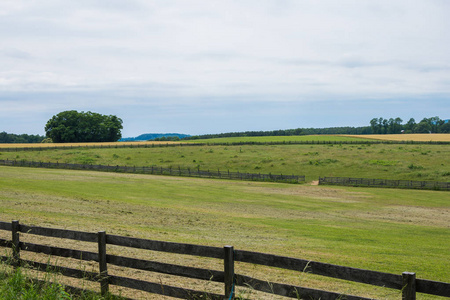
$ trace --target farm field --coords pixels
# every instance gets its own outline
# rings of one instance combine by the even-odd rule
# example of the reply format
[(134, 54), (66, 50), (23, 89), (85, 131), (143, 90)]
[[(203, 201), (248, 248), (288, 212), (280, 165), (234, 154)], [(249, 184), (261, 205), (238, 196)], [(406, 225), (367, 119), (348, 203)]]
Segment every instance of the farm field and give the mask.
[(184, 140), (181, 142), (192, 143), (241, 143), (239, 142), (247, 143), (251, 142), (260, 143), (265, 143), (296, 142), (324, 142), (322, 141), (331, 142), (336, 142), (365, 141), (369, 141), (372, 139), (368, 139), (363, 135), (360, 136), (356, 135), (352, 136), (336, 135), (303, 135), (299, 136), (265, 136), (243, 137), (230, 137), (216, 138), (206, 139), (188, 140)]
[(214, 143), (228, 143), (251, 142), (263, 143), (278, 142), (315, 142), (319, 141), (334, 142), (369, 141), (373, 140), (398, 141), (410, 141), (427, 142), (431, 141), (436, 142), (450, 142), (450, 134), (389, 134), (375, 135), (369, 134), (371, 135), (313, 135), (291, 136), (266, 136), (258, 137), (232, 137), (208, 139), (188, 140), (185, 142)]
[(48, 162), (112, 165), (141, 166), (154, 166), (191, 169), (214, 170), (255, 173), (294, 175), (306, 175), (306, 182), (318, 180), (319, 176), (352, 177), (374, 178), (398, 180), (427, 180), (447, 182), (450, 180), (450, 145), (414, 145), (366, 144), (292, 145), (228, 145), (182, 146), (176, 144), (170, 147), (161, 147), (157, 146), (146, 148), (61, 149), (41, 151), (24, 151), (14, 152), (0, 151), (0, 160), (28, 160)]
[(450, 134), (385, 134), (381, 135), (342, 135), (348, 137), (363, 137), (367, 139), (387, 140), (390, 141), (419, 141), (426, 142), (430, 141), (437, 142), (450, 142)]
[[(0, 220), (5, 221), (17, 219), (24, 224), (95, 232), (101, 230), (114, 234), (176, 242), (183, 242), (214, 246), (233, 245), (237, 249), (270, 253), (398, 274), (404, 271), (415, 271), (419, 278), (450, 282), (449, 240), (450, 208), (450, 196), (449, 192), (361, 188), (335, 187), (213, 180), (161, 176), (5, 167), (0, 167)], [(323, 280), (315, 277), (281, 274), (275, 281), (287, 279), (295, 284), (327, 289), (381, 299), (399, 298), (399, 292), (353, 284)], [(275, 272), (261, 273), (256, 269), (250, 269), (260, 277), (275, 276)], [(436, 299), (433, 297), (421, 297), (418, 299)]]
[(146, 141), (144, 142), (113, 142), (91, 143), (23, 143), (25, 144), (17, 143), (0, 143), (0, 149), (5, 148), (48, 148), (61, 147), (61, 148), (65, 147), (69, 148), (74, 147), (85, 147), (94, 146), (113, 147), (119, 145), (121, 146), (145, 145), (169, 144), (173, 142)]

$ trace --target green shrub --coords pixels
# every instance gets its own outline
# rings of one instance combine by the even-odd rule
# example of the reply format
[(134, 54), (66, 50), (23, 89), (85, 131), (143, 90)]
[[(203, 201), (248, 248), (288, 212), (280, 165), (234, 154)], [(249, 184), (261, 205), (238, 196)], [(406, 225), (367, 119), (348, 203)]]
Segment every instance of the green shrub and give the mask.
[(408, 164), (408, 168), (412, 170), (416, 170), (423, 169), (423, 168), (422, 166), (414, 165), (412, 162), (409, 166)]

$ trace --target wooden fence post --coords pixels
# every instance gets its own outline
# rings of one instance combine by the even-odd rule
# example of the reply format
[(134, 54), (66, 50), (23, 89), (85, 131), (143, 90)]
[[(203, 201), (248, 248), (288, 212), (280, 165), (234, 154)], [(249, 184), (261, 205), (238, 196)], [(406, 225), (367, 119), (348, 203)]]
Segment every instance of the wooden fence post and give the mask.
[(224, 273), (225, 295), (225, 299), (234, 299), (235, 290), (234, 281), (234, 250), (233, 246), (224, 246)]
[(402, 273), (403, 283), (402, 296), (402, 300), (416, 300), (416, 274), (414, 273), (408, 272), (404, 272)]
[(98, 233), (98, 244), (99, 266), (99, 280), (101, 288), (101, 295), (104, 296), (108, 293), (109, 288), (108, 279), (107, 267), (106, 254), (106, 233), (105, 231), (101, 231), (99, 232)]
[(15, 268), (20, 266), (20, 247), (19, 243), (20, 243), (19, 235), (20, 225), (18, 220), (13, 220), (12, 223), (12, 264)]

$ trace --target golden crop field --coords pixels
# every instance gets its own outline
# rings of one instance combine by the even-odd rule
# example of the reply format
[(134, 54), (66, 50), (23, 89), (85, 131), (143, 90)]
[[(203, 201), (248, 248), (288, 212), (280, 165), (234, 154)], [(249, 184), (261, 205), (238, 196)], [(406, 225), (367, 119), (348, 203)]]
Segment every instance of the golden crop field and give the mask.
[(426, 142), (431, 141), (440, 142), (438, 141), (445, 142), (450, 142), (450, 134), (438, 134), (390, 134), (368, 135), (342, 135), (348, 137), (363, 137), (367, 139), (385, 140), (394, 141), (422, 141)]

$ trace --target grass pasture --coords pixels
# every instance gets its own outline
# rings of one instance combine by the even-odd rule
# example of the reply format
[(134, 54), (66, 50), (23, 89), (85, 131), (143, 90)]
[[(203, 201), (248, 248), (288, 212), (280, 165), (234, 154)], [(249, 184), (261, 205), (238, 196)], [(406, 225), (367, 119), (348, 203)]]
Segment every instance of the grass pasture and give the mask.
[[(128, 174), (4, 167), (0, 165), (0, 219), (4, 221), (19, 219), (22, 224), (96, 232), (103, 229), (111, 234), (215, 246), (232, 245), (239, 249), (277, 254), (354, 267), (398, 274), (407, 271), (416, 272), (418, 278), (450, 282), (450, 201), (449, 192), (432, 191), (299, 185), (275, 183), (249, 182)], [(13, 144), (0, 146), (0, 159), (25, 160), (66, 163), (138, 166), (156, 166), (241, 172), (306, 175), (307, 182), (317, 180), (319, 176), (334, 176), (418, 180), (450, 181), (450, 145), (406, 144), (329, 144), (299, 145), (279, 144), (182, 146), (178, 143), (172, 147), (159, 147), (158, 143), (147, 142), (148, 148), (113, 148), (92, 149), (86, 148), (60, 149), (14, 152), (2, 151), (1, 147), (24, 147)], [(400, 292), (302, 274), (244, 266), (237, 264), (237, 272), (264, 279), (380, 299), (400, 299)], [(305, 141), (330, 141), (330, 136), (305, 136), (301, 137), (276, 137), (236, 138), (196, 141), (214, 143), (294, 141), (301, 138)], [(157, 258), (189, 265), (202, 265), (207, 269), (210, 261), (192, 262), (191, 258), (174, 258), (159, 254), (149, 254), (149, 259)], [(177, 279), (146, 274), (136, 274), (152, 281), (169, 280), (168, 284)], [(332, 141), (360, 140), (360, 137), (333, 137)], [(417, 299), (439, 299), (431, 296), (421, 296)]]
[[(419, 278), (450, 282), (449, 240), (450, 208), (449, 204), (450, 196), (449, 192), (361, 188), (335, 187), (213, 180), (173, 177), (79, 171), (0, 167), (0, 220), (7, 221), (18, 219), (24, 224), (88, 231), (105, 230), (111, 234), (215, 246), (232, 245), (239, 249), (270, 253), (398, 274), (404, 271), (415, 271)], [(249, 272), (257, 277), (281, 281), (287, 280), (291, 283), (381, 299), (399, 299), (399, 292), (330, 280), (325, 280), (312, 276), (287, 273), (280, 274), (250, 268)], [(433, 297), (419, 297), (419, 299), (436, 299)]]
[(294, 175), (306, 175), (306, 182), (317, 180), (321, 176), (374, 178), (398, 180), (429, 180), (446, 182), (450, 181), (450, 145), (409, 145), (372, 144), (286, 145), (228, 145), (182, 146), (178, 145), (171, 147), (127, 148), (113, 148), (93, 149), (85, 148), (38, 151), (0, 152), (0, 159), (19, 160), (28, 160), (48, 162), (112, 165), (141, 166), (154, 166), (190, 169), (214, 170), (255, 173)]

